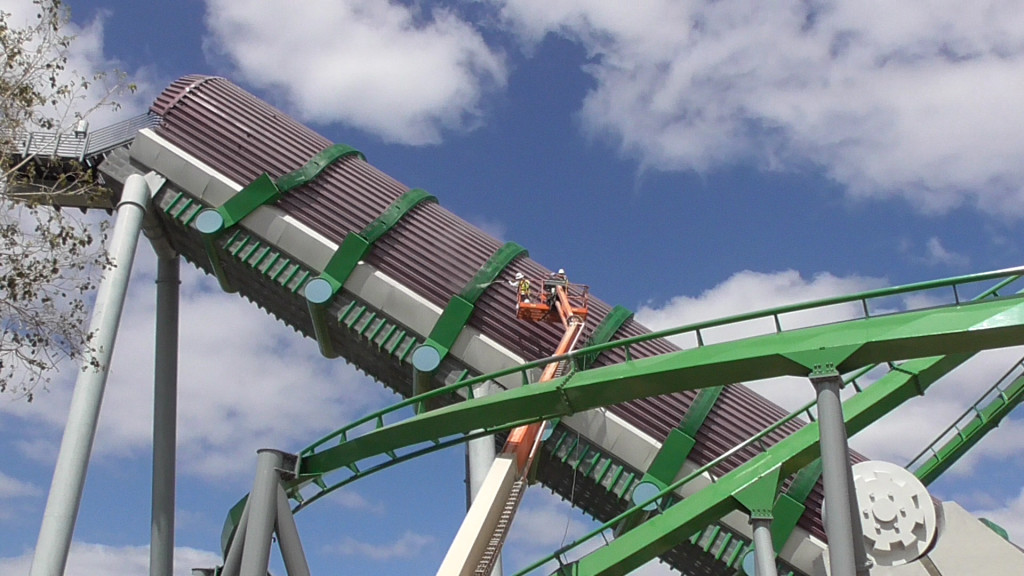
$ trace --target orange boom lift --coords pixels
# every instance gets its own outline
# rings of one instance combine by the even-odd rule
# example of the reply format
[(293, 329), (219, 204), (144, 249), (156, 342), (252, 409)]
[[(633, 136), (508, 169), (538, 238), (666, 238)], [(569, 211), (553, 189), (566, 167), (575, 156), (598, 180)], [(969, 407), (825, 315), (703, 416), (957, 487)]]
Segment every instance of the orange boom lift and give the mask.
[[(530, 471), (548, 423), (540, 422), (515, 428), (511, 431), (501, 452), (495, 459), (476, 497), (437, 574), (447, 576), (491, 575), (513, 518), (529, 480)], [(575, 348), (584, 328), (588, 314), (589, 290), (587, 286), (570, 284), (561, 270), (543, 281), (543, 290), (537, 294), (532, 293), (527, 282), (517, 287), (516, 315), (520, 319), (535, 322), (561, 323), (565, 330), (553, 356), (559, 356), (569, 353)], [(545, 365), (539, 383), (561, 376), (566, 370), (570, 360), (557, 360)]]

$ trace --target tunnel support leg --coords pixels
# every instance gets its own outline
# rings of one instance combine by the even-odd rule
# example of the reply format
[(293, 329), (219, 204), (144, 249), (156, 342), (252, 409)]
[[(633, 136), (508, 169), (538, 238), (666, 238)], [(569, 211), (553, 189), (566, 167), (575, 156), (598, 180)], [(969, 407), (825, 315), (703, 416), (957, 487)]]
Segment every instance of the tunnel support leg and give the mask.
[(158, 259), (154, 396), (152, 502), (151, 527), (150, 576), (173, 576), (176, 439), (177, 379), (180, 261), (178, 256)]
[(126, 179), (108, 254), (114, 265), (105, 272), (99, 287), (89, 328), (92, 338), (87, 360), (92, 364), (79, 373), (76, 383), (33, 558), (30, 576), (61, 576), (64, 572), (82, 495), (114, 345), (128, 285), (132, 265), (144, 216), (150, 201), (150, 188), (145, 178), (139, 175), (131, 175)]

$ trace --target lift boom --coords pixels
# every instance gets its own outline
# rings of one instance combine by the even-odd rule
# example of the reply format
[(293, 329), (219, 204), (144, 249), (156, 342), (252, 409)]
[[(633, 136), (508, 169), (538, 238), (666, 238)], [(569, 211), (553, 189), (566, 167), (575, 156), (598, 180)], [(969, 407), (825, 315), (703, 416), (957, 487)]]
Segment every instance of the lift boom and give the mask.
[[(539, 422), (515, 428), (511, 431), (501, 452), (495, 459), (438, 572), (438, 576), (471, 575), (490, 576), (499, 554), (509, 527), (527, 486), (530, 470), (548, 422)], [(585, 325), (588, 309), (588, 288), (584, 286), (572, 286), (563, 278), (546, 280), (544, 292), (536, 303), (529, 292), (518, 291), (517, 317), (530, 321), (561, 322), (565, 330), (553, 356), (565, 355), (575, 348)], [(562, 360), (547, 363), (538, 382), (549, 381), (563, 374), (568, 361)], [(576, 288), (578, 295), (570, 295), (571, 288)]]

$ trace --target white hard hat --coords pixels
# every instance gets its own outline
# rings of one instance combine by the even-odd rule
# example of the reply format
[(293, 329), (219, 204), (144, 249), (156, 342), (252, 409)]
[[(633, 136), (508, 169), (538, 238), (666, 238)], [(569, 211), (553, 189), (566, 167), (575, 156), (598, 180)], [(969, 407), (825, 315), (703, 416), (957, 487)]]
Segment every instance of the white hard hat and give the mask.
[(558, 271), (559, 274), (565, 274), (565, 270), (560, 268)]
[(516, 280), (520, 280), (524, 278), (524, 274), (520, 272), (519, 272), (515, 274), (515, 278)]

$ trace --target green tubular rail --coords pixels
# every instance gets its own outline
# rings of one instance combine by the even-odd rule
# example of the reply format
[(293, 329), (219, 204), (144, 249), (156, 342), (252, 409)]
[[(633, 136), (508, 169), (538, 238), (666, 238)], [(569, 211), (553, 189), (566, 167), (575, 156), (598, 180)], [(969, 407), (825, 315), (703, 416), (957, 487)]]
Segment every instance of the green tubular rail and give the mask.
[[(668, 392), (786, 374), (807, 375), (810, 367), (825, 360), (844, 372), (875, 359), (881, 361), (954, 352), (967, 352), (1014, 344), (1024, 339), (1020, 296), (1006, 299), (874, 317), (712, 345), (601, 368), (575, 375), (571, 382), (565, 377), (448, 407), (384, 427), (383, 416), (402, 407), (424, 401), (422, 397), (409, 400), (328, 435), (304, 451), (299, 477), (309, 483), (333, 470), (349, 466), (374, 455), (387, 454), (403, 447), (479, 429), (494, 431), (595, 407)], [(554, 359), (562, 359), (638, 342), (648, 338), (664, 337), (758, 317), (774, 316), (781, 330), (778, 314), (858, 300), (866, 303), (868, 298), (885, 297), (917, 290), (953, 286), (989, 279), (1004, 279), (982, 295), (993, 295), (1020, 276), (1019, 268), (889, 289), (730, 317), (722, 320), (686, 326), (580, 350)], [(547, 364), (553, 359), (541, 360), (461, 382), (423, 395), (451, 394), (480, 382)], [(378, 428), (354, 440), (347, 440), (347, 432), (374, 419)], [(701, 376), (702, 385), (678, 377), (696, 370), (716, 377)], [(318, 449), (339, 438), (342, 444), (322, 450)], [(910, 377), (923, 389), (929, 383)], [(949, 360), (939, 358), (935, 363), (949, 366)], [(797, 456), (788, 461), (805, 464)]]
[[(882, 298), (916, 291), (995, 279), (1001, 281), (979, 294), (976, 299), (999, 295), (999, 291), (1017, 281), (1024, 272), (1024, 267), (991, 272), (951, 278), (941, 283), (935, 281), (871, 291), (847, 296), (778, 307), (751, 313), (731, 316), (716, 320), (682, 326), (579, 349), (564, 355), (540, 359), (518, 366), (460, 381), (448, 386), (425, 393), (420, 398), (428, 399), (437, 396), (463, 394), (477, 384), (515, 374), (525, 374), (531, 369), (545, 366), (553, 362), (602, 352), (609, 349), (621, 347), (628, 348), (633, 344), (653, 339), (666, 338), (682, 334), (698, 332), (704, 329), (761, 318), (772, 317), (787, 313), (803, 311), (823, 306), (862, 301), (871, 298)], [(343, 427), (321, 438), (305, 450), (312, 454), (317, 448), (334, 440), (343, 440), (347, 433), (374, 420), (381, 420), (390, 413), (399, 411), (414, 402), (406, 400)]]
[[(974, 446), (989, 432), (996, 428), (1005, 416), (1014, 410), (1024, 399), (1024, 374), (1013, 375), (1024, 367), (1024, 358), (1022, 358), (969, 408), (946, 429), (936, 437), (934, 441), (911, 460), (907, 466), (926, 485), (931, 483)], [(949, 438), (941, 447), (935, 448), (945, 438)], [(981, 407), (982, 403), (991, 398), (987, 405)]]

